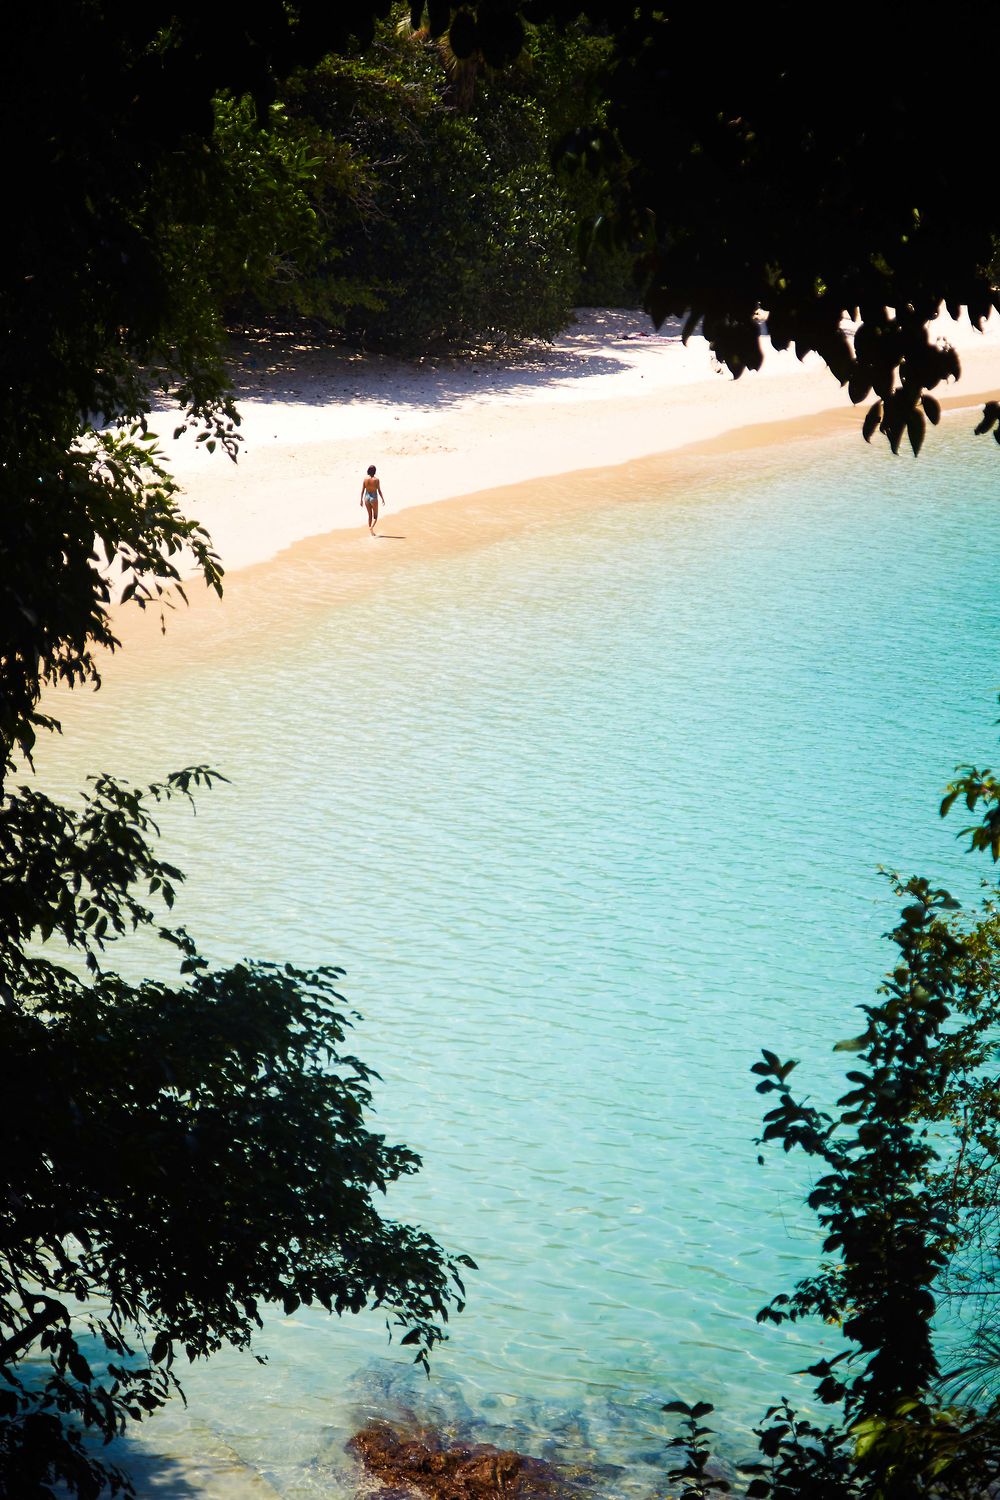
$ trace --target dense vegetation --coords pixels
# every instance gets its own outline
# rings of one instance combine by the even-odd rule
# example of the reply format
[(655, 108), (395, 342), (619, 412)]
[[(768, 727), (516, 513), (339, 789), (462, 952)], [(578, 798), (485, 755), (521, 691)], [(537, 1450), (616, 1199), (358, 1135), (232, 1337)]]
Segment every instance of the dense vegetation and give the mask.
[(460, 81), (450, 82), (439, 46), (386, 28), (362, 60), (329, 58), (319, 68), (291, 79), (286, 94), (293, 119), (311, 126), (321, 147), (338, 138), (354, 170), (353, 193), (346, 197), (336, 185), (316, 197), (333, 263), (364, 295), (343, 311), (341, 327), (361, 343), (421, 352), (444, 346), (471, 347), (484, 342), (506, 343), (530, 334), (554, 335), (570, 318), (574, 262), (570, 247), (570, 221), (550, 163), (544, 116), (529, 97), (516, 97), (508, 86), (479, 84), (463, 109), (448, 101)]
[[(598, 249), (585, 267), (578, 254), (579, 227), (611, 205), (609, 192), (592, 176), (555, 163), (575, 106), (602, 113), (598, 82), (609, 44), (581, 26), (564, 33), (552, 27), (535, 28), (516, 63), (501, 71), (455, 57), (446, 43), (411, 31), (399, 6), (362, 54), (331, 56), (287, 79), (261, 133), (248, 100), (217, 102), (216, 156), (226, 183), (227, 225), (244, 219), (239, 238), (256, 247), (241, 284), (217, 265), (211, 271), (216, 287), (228, 287), (227, 317), (252, 324), (269, 317), (306, 317), (314, 336), (342, 336), (362, 345), (410, 353), (509, 345), (530, 337), (550, 338), (571, 320), (573, 306), (591, 298), (619, 303), (636, 299), (628, 247)], [(285, 189), (280, 217), (273, 210), (276, 179)]]
[[(368, 1071), (348, 1054), (336, 973), (248, 963), (219, 972), (161, 915), (182, 876), (153, 852), (155, 803), (210, 783), (205, 767), (178, 772), (144, 792), (100, 777), (74, 810), (17, 784), (50, 721), (39, 705), (47, 685), (96, 683), (101, 649), (115, 644), (109, 606), (116, 592), (154, 608), (187, 551), (209, 586), (222, 590), (210, 539), (178, 510), (173, 482), (144, 433), (153, 398), (165, 394), (204, 442), (234, 452), (239, 434), (222, 360), (228, 320), (307, 316), (318, 329), (404, 350), (551, 333), (575, 296), (608, 297), (636, 249), (645, 305), (701, 329), (734, 375), (761, 362), (759, 306), (777, 344), (817, 350), (858, 402), (876, 394), (865, 428), (919, 448), (938, 384), (958, 371), (954, 353), (929, 344), (925, 326), (941, 301), (980, 318), (999, 301), (991, 273), (1000, 215), (975, 159), (933, 128), (943, 112), (970, 143), (988, 140), (993, 119), (985, 90), (942, 90), (935, 47), (902, 51), (895, 13), (870, 15), (847, 82), (842, 54), (803, 10), (784, 4), (720, 21), (711, 10), (533, 0), (522, 16), (505, 0), (415, 8), (419, 36), (400, 35), (382, 3), (220, 6), (195, 0), (141, 7), (123, 0), (65, 0), (19, 11), (5, 33), (1, 100), (15, 228), (0, 238), (0, 1035), (7, 1132), (0, 1246), (0, 1491), (30, 1500), (60, 1483), (84, 1497), (126, 1483), (81, 1443), (82, 1426), (108, 1436), (166, 1399), (177, 1359), (248, 1341), (267, 1301), (386, 1306), (422, 1358), (461, 1299), (460, 1264), (420, 1231), (380, 1217), (375, 1195), (417, 1161), (367, 1128)], [(816, 1372), (841, 1415), (827, 1431), (778, 1420), (764, 1441), (775, 1466), (752, 1482), (782, 1496), (974, 1492), (991, 1473), (996, 1449), (989, 1390), (977, 1415), (943, 1408), (929, 1327), (935, 1301), (963, 1246), (982, 1243), (987, 1273), (995, 1253), (995, 1100), (986, 1074), (994, 1025), (995, 921), (956, 929), (936, 892), (911, 889), (887, 1001), (870, 1014), (854, 1090), (837, 1119), (821, 1117), (787, 1091), (788, 1066), (767, 1055), (761, 1083), (778, 1095), (767, 1133), (824, 1161), (814, 1204), (842, 1261), (772, 1311), (838, 1315), (858, 1357), (852, 1374)], [(109, 943), (137, 927), (158, 931), (175, 962), (171, 978), (129, 984), (108, 965)], [(575, 267), (576, 221), (603, 214), (613, 227), (591, 272)], [(970, 806), (985, 796), (991, 847), (997, 790), (986, 774), (964, 784)], [(954, 1131), (960, 1154), (935, 1167), (933, 1129)], [(990, 1340), (978, 1338), (974, 1363), (991, 1379)], [(845, 312), (861, 321), (853, 348), (840, 331)], [(705, 1486), (696, 1431), (691, 1486)]]

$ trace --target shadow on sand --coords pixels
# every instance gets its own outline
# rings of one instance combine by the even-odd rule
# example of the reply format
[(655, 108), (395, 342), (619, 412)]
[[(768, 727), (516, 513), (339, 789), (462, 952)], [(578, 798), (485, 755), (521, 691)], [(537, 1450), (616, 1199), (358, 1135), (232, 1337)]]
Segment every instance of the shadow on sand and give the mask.
[(658, 332), (643, 313), (613, 309), (589, 311), (585, 320), (571, 326), (550, 345), (536, 343), (508, 353), (485, 350), (463, 356), (443, 354), (408, 360), (381, 353), (361, 351), (309, 334), (247, 330), (231, 339), (230, 365), (237, 401), (268, 404), (295, 401), (344, 404), (391, 403), (400, 407), (433, 410), (469, 400), (471, 384), (481, 383), (483, 397), (514, 397), (545, 384), (584, 380), (621, 371), (622, 361), (615, 357), (614, 348), (644, 344), (678, 344), (681, 336), (681, 322), (669, 319)]
[(112, 1451), (114, 1461), (131, 1479), (140, 1497), (164, 1496), (164, 1500), (204, 1500), (205, 1478), (202, 1465), (151, 1452), (124, 1439), (116, 1442)]

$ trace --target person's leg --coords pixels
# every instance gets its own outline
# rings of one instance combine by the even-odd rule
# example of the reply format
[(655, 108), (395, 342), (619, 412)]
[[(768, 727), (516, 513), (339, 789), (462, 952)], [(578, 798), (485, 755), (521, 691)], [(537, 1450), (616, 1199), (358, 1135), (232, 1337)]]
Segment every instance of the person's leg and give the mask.
[(370, 507), (371, 517), (371, 528), (374, 533), (374, 528), (378, 518), (378, 497), (376, 496), (373, 500)]

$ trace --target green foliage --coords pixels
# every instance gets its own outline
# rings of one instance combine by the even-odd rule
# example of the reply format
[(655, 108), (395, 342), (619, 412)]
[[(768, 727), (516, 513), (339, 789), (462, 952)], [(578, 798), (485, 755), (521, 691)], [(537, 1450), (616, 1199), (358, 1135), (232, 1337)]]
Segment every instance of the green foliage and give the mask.
[[(756, 1433), (762, 1459), (743, 1466), (749, 1496), (775, 1500), (980, 1500), (1000, 1478), (1000, 1081), (995, 1069), (1000, 1029), (1000, 905), (994, 891), (970, 920), (948, 893), (919, 878), (893, 881), (904, 906), (890, 937), (898, 952), (877, 1004), (863, 1005), (864, 1030), (836, 1047), (853, 1059), (835, 1114), (794, 1095), (791, 1080), (797, 1065), (766, 1049), (753, 1068), (760, 1094), (772, 1097), (761, 1140), (814, 1157), (819, 1170), (807, 1199), (824, 1233), (822, 1266), (760, 1310), (759, 1322), (817, 1318), (842, 1330), (842, 1352), (809, 1365), (818, 1402), (838, 1409), (838, 1418), (824, 1425), (782, 1402), (770, 1409)], [(981, 821), (961, 830), (973, 849), (1000, 856), (996, 825), (1000, 788), (991, 771), (962, 766), (941, 805), (944, 816), (961, 800)], [(694, 1487), (707, 1462), (710, 1431), (694, 1422), (710, 1408), (666, 1407), (685, 1416), (687, 1467), (670, 1474)], [(957, 1366), (941, 1374), (938, 1309), (945, 1307), (954, 1325), (971, 1303), (975, 1316), (961, 1318), (965, 1341)]]
[[(153, 853), (154, 806), (212, 784), (214, 773), (197, 766), (142, 791), (101, 776), (77, 812), (26, 786), (4, 797), (0, 822), (3, 922), (0, 928), (0, 1093), (5, 1105), (5, 1203), (0, 1232), (0, 1492), (29, 1499), (59, 1480), (84, 1497), (127, 1482), (86, 1455), (79, 1429), (95, 1428), (106, 1440), (159, 1407), (178, 1386), (174, 1360), (205, 1357), (227, 1344), (246, 1349), (268, 1306), (319, 1305), (336, 1314), (383, 1306), (424, 1365), (451, 1311), (462, 1306), (464, 1257), (450, 1258), (423, 1232), (381, 1217), (372, 1198), (420, 1166), (418, 1157), (366, 1128), (372, 1072), (343, 1047), (350, 1020), (336, 986), (342, 971), (253, 963), (213, 970), (184, 929), (158, 923), (152, 902), (171, 908), (182, 873)], [(179, 982), (129, 983), (103, 965), (108, 943), (138, 928), (152, 928), (179, 956)], [(49, 956), (57, 938), (84, 966)]]
[(946, 893), (914, 878), (895, 888), (907, 901), (891, 937), (900, 954), (883, 988), (884, 1002), (862, 1007), (867, 1028), (838, 1049), (857, 1055), (835, 1117), (793, 1097), (788, 1081), (794, 1066), (767, 1052), (755, 1067), (759, 1092), (778, 1096), (766, 1115), (763, 1139), (818, 1157), (822, 1171), (807, 1199), (825, 1232), (823, 1250), (837, 1259), (774, 1300), (758, 1316), (774, 1322), (813, 1316), (840, 1326), (848, 1346), (839, 1356), (810, 1365), (818, 1400), (842, 1407), (842, 1422), (823, 1431), (786, 1412), (760, 1439), (773, 1465), (766, 1492), (778, 1495), (825, 1493), (872, 1497), (973, 1494), (1000, 1448), (1000, 1429), (941, 1403), (933, 1320), (944, 1280), (963, 1242), (967, 1204), (961, 1162), (968, 1143), (961, 1135), (940, 1129), (992, 1051), (990, 1036), (1000, 1018), (1000, 950), (995, 913), (963, 931), (953, 916), (957, 903)]
[[(961, 372), (955, 352), (928, 339), (927, 325), (943, 303), (955, 316), (963, 306), (977, 327), (997, 301), (989, 267), (997, 226), (994, 201), (981, 191), (971, 159), (958, 166), (954, 152), (927, 131), (935, 64), (925, 48), (900, 54), (893, 17), (873, 17), (847, 93), (838, 48), (817, 44), (805, 13), (785, 5), (769, 13), (763, 32), (757, 14), (741, 11), (721, 30), (711, 12), (694, 6), (612, 22), (615, 53), (607, 131), (580, 130), (575, 150), (619, 182), (618, 223), (625, 233), (643, 238), (644, 301), (658, 325), (670, 315), (684, 320), (685, 338), (700, 328), (718, 357), (736, 376), (763, 363), (761, 308), (774, 346), (818, 353), (855, 403), (873, 396), (864, 436), (881, 431), (895, 453), (905, 438), (916, 454), (940, 407), (930, 391)], [(988, 131), (987, 102), (970, 89), (961, 100), (962, 129), (973, 140)], [(686, 64), (691, 57), (711, 57), (710, 79)], [(584, 10), (610, 18), (609, 8), (599, 4)], [(894, 56), (891, 87), (884, 59)]]
[(338, 234), (347, 210), (367, 189), (367, 177), (346, 143), (302, 120), (290, 120), (283, 104), (273, 103), (261, 121), (250, 98), (222, 97), (216, 99), (210, 190), (213, 212), (211, 225), (197, 224), (184, 250), (188, 274), (202, 277), (209, 295), (224, 303), (227, 321), (291, 314), (323, 320), (336, 327), (348, 308), (380, 305), (368, 286), (342, 271)]
[(502, 69), (487, 66), (475, 49), (458, 57), (449, 42), (429, 42), (424, 31), (410, 36), (400, 8), (362, 55), (330, 57), (318, 68), (297, 75), (286, 87), (287, 123), (309, 141), (314, 160), (336, 161), (336, 170), (319, 172), (309, 189), (322, 253), (272, 283), (261, 310), (304, 312), (360, 343), (409, 353), (515, 343), (526, 337), (549, 337), (563, 327), (579, 302), (635, 303), (634, 251), (590, 230), (611, 207), (612, 194), (600, 177), (572, 169), (572, 158), (558, 155), (558, 143), (581, 117), (604, 112), (602, 89), (611, 43), (582, 24), (527, 26), (522, 53)]
[(332, 324), (363, 344), (418, 354), (439, 347), (470, 348), (486, 343), (505, 345), (529, 336), (551, 336), (569, 319), (574, 272), (571, 219), (549, 161), (549, 141), (544, 114), (533, 99), (512, 91), (502, 78), (481, 79), (464, 109), (454, 102), (454, 73), (438, 46), (386, 24), (363, 59), (335, 57), (290, 82), (285, 94), (291, 120), (349, 154), (356, 190), (347, 201), (336, 185), (318, 188), (316, 202), (337, 267), (353, 286), (366, 288), (368, 298)]
[(881, 1005), (861, 1007), (868, 1023), (863, 1035), (840, 1046), (857, 1054), (857, 1065), (845, 1075), (851, 1086), (838, 1102), (840, 1113), (834, 1117), (794, 1098), (787, 1079), (794, 1066), (767, 1052), (753, 1070), (762, 1078), (757, 1091), (778, 1096), (766, 1115), (763, 1141), (779, 1141), (786, 1152), (796, 1148), (818, 1158), (823, 1170), (807, 1200), (825, 1231), (824, 1252), (837, 1254), (839, 1263), (774, 1300), (759, 1316), (777, 1322), (813, 1314), (840, 1324), (847, 1339), (856, 1346), (849, 1363), (861, 1371), (847, 1380), (825, 1363), (813, 1368), (821, 1401), (844, 1401), (849, 1419), (870, 1415), (927, 1389), (939, 1373), (931, 1335), (935, 1284), (949, 1258), (958, 1228), (956, 1207), (940, 1194), (934, 1167), (939, 1150), (924, 1116), (928, 1100), (937, 1098), (959, 1066), (969, 1066), (944, 1028), (956, 1008), (975, 1008), (987, 998), (979, 992), (980, 972), (949, 916), (957, 905), (948, 894), (914, 878), (896, 889), (908, 900), (891, 937), (900, 954), (882, 992), (888, 997)]
[(817, 1500), (845, 1500), (861, 1493), (856, 1486), (852, 1435), (845, 1428), (823, 1427), (796, 1412), (785, 1399), (767, 1410), (760, 1428), (755, 1429), (762, 1460), (741, 1466), (742, 1472), (750, 1477), (746, 1490), (747, 1500), (794, 1500), (807, 1494)]
[[(932, 391), (961, 372), (955, 351), (928, 338), (927, 326), (943, 304), (955, 316), (964, 308), (976, 328), (1000, 302), (996, 273), (1000, 211), (984, 184), (982, 152), (955, 150), (954, 141), (987, 142), (994, 124), (988, 90), (950, 88), (940, 73), (938, 49), (905, 28), (890, 8), (865, 17), (864, 35), (845, 73), (843, 49), (830, 35), (818, 35), (810, 12), (789, 2), (720, 16), (708, 6), (622, 7), (607, 0), (533, 0), (521, 10), (500, 0), (443, 1), (425, 7), (431, 36), (456, 31), (455, 52), (492, 63), (508, 63), (525, 42), (525, 24), (586, 25), (612, 46), (603, 105), (577, 117), (569, 154), (591, 169), (615, 200), (609, 224), (613, 243), (637, 250), (643, 302), (658, 327), (670, 316), (682, 321), (685, 339), (699, 329), (734, 376), (761, 367), (763, 326), (777, 348), (817, 353), (856, 404), (870, 400), (864, 435), (882, 433), (895, 453), (906, 440), (916, 455), (940, 408)], [(948, 13), (953, 36), (975, 36), (981, 12), (962, 3)], [(990, 406), (978, 431), (997, 426)], [(953, 128), (938, 129), (944, 109)]]
[[(179, 582), (181, 564), (197, 567), (207, 584), (221, 593), (221, 573), (208, 536), (200, 525), (183, 517), (175, 502), (177, 487), (162, 464), (162, 457), (138, 424), (127, 431), (98, 433), (86, 423), (77, 425), (63, 415), (63, 426), (46, 443), (44, 430), (27, 434), (0, 469), (0, 618), (3, 622), (3, 651), (0, 660), (0, 788), (13, 763), (15, 749), (30, 757), (39, 727), (52, 728), (52, 720), (36, 712), (42, 685), (61, 683), (71, 686), (99, 682), (96, 651), (117, 647), (109, 611), (114, 592), (141, 605), (164, 600), (166, 588)], [(231, 442), (231, 433), (223, 426), (222, 441)]]
[[(385, 30), (366, 59), (383, 3), (144, 7), (113, 0), (68, 0), (21, 11), (6, 30), (0, 100), (16, 229), (0, 238), (0, 1066), (8, 1129), (0, 1229), (0, 1488), (29, 1500), (59, 1485), (85, 1497), (126, 1482), (82, 1446), (82, 1427), (107, 1436), (158, 1406), (173, 1387), (176, 1358), (249, 1341), (267, 1302), (385, 1306), (423, 1359), (461, 1296), (460, 1266), (419, 1231), (381, 1219), (372, 1197), (418, 1163), (364, 1126), (371, 1074), (348, 1053), (336, 971), (248, 964), (214, 972), (184, 930), (159, 923), (182, 877), (153, 852), (151, 805), (212, 779), (197, 768), (141, 792), (103, 777), (75, 812), (8, 781), (52, 721), (39, 707), (45, 685), (97, 683), (115, 595), (163, 608), (183, 571), (222, 587), (209, 538), (177, 508), (175, 486), (144, 430), (154, 397), (164, 395), (202, 442), (235, 454), (237, 435), (221, 350), (225, 315), (289, 309), (400, 348), (499, 341), (558, 328), (572, 294), (571, 217), (615, 212), (619, 246), (640, 252), (646, 304), (657, 321), (676, 311), (737, 375), (761, 362), (759, 307), (778, 346), (817, 351), (858, 403), (875, 396), (864, 429), (918, 449), (939, 408), (930, 391), (959, 372), (955, 353), (929, 344), (925, 326), (941, 301), (980, 322), (997, 300), (991, 268), (1000, 227), (974, 151), (961, 158), (933, 128), (936, 51), (900, 59), (895, 16), (869, 16), (846, 107), (841, 50), (817, 46), (813, 17), (792, 7), (719, 19), (703, 7), (667, 12), (582, 4), (589, 29), (559, 0), (531, 5), (533, 33), (506, 0), (428, 7), (428, 36), (414, 41)], [(929, 1320), (969, 1226), (995, 1252), (996, 1089), (986, 1076), (996, 935), (952, 926), (943, 894), (920, 885), (902, 915), (900, 971), (869, 1016), (853, 1090), (830, 1117), (791, 1096), (788, 1065), (766, 1054), (761, 1082), (778, 1095), (768, 1132), (823, 1162), (813, 1204), (842, 1263), (799, 1285), (770, 1315), (841, 1317), (851, 1356), (813, 1371), (848, 1423), (822, 1432), (776, 1408), (760, 1440), (772, 1467), (754, 1493), (959, 1494), (993, 1470), (995, 1427), (937, 1402)], [(103, 964), (107, 943), (137, 927), (157, 930), (180, 967), (176, 981), (127, 982)], [(988, 813), (972, 842), (998, 853), (993, 776), (967, 768), (952, 790)], [(954, 123), (970, 142), (990, 138), (989, 91), (965, 90)], [(596, 171), (561, 187), (548, 160), (559, 133), (576, 124), (575, 158)], [(687, 1483), (706, 1493), (705, 1431), (692, 1408)], [(846, 311), (861, 323), (852, 347), (840, 325)], [(948, 1130), (960, 1156), (937, 1156)], [(896, 1348), (895, 1315), (910, 1319)]]
[[(228, 1344), (246, 1348), (270, 1305), (316, 1304), (338, 1313), (380, 1306), (422, 1363), (462, 1298), (463, 1257), (450, 1258), (425, 1232), (381, 1216), (376, 1199), (419, 1161), (366, 1126), (372, 1073), (344, 1047), (349, 1019), (337, 989), (339, 971), (252, 963), (214, 970), (185, 930), (164, 921), (183, 875), (154, 852), (156, 804), (212, 783), (214, 772), (192, 767), (143, 791), (100, 776), (77, 808), (58, 805), (32, 785), (11, 785), (36, 753), (38, 732), (59, 727), (39, 702), (47, 685), (99, 685), (101, 651), (115, 648), (114, 601), (168, 609), (188, 572), (221, 593), (221, 571), (207, 534), (177, 508), (177, 489), (145, 428), (157, 395), (176, 405), (178, 426), (233, 457), (238, 437), (221, 353), (224, 307), (245, 296), (265, 300), (284, 275), (314, 265), (322, 243), (310, 192), (314, 179), (354, 181), (340, 154), (317, 152), (309, 136), (271, 106), (279, 76), (372, 29), (372, 12), (334, 13), (326, 5), (266, 6), (235, 24), (212, 6), (165, 12), (90, 0), (22, 13), (6, 33), (0, 109), (13, 149), (9, 182), (19, 230), (0, 239), (0, 833), (0, 1094), (5, 1110), (4, 1192), (0, 1198), (0, 1492), (26, 1500), (128, 1490), (128, 1479), (86, 1446), (87, 1430), (107, 1439), (158, 1408), (177, 1387), (177, 1366)], [(105, 964), (108, 944), (138, 929), (160, 935), (175, 978), (129, 982)], [(342, 285), (330, 282), (327, 306), (349, 298)]]
[[(842, 1330), (844, 1350), (809, 1366), (818, 1402), (838, 1408), (838, 1418), (824, 1426), (782, 1403), (769, 1411), (756, 1434), (763, 1460), (744, 1467), (752, 1479), (747, 1495), (784, 1500), (902, 1500), (922, 1495), (958, 1500), (981, 1496), (1000, 1473), (1000, 1354), (995, 1307), (1000, 1259), (1000, 1082), (995, 1074), (996, 1039), (1000, 1031), (1000, 910), (991, 898), (971, 922), (949, 894), (916, 877), (894, 885), (905, 904), (890, 937), (899, 952), (877, 1004), (863, 1006), (863, 1033), (837, 1045), (854, 1059), (834, 1114), (794, 1095), (791, 1080), (797, 1064), (766, 1050), (754, 1068), (759, 1093), (773, 1096), (761, 1140), (806, 1153), (819, 1164), (807, 1201), (824, 1232), (822, 1267), (762, 1308), (757, 1320), (777, 1323), (814, 1317)], [(979, 1309), (958, 1368), (942, 1376), (937, 1345), (937, 1310), (970, 1297)], [(989, 824), (997, 793), (990, 774), (966, 769), (948, 792), (944, 812), (962, 795), (971, 811), (983, 799), (988, 810), (973, 846), (993, 848)], [(709, 1434), (691, 1432), (686, 1439), (691, 1463)]]
[(512, 70), (513, 81), (528, 92), (543, 110), (559, 188), (576, 233), (578, 268), (573, 297), (574, 305), (639, 307), (640, 287), (634, 263), (641, 246), (633, 235), (612, 233), (612, 217), (628, 163), (621, 162), (610, 172), (586, 170), (580, 152), (566, 149), (566, 143), (574, 140), (583, 120), (591, 132), (606, 132), (612, 43), (606, 31), (596, 31), (580, 16), (570, 25), (548, 21), (528, 27), (521, 68)]
[(941, 817), (946, 816), (960, 798), (969, 812), (974, 812), (979, 804), (983, 804), (982, 821), (961, 830), (960, 837), (968, 837), (970, 850), (988, 851), (994, 861), (1000, 859), (1000, 785), (990, 768), (980, 769), (968, 765), (957, 768), (957, 779), (947, 787), (940, 809)]
[(682, 1448), (685, 1460), (683, 1464), (668, 1471), (667, 1478), (673, 1483), (681, 1483), (684, 1487), (677, 1493), (677, 1500), (710, 1500), (711, 1495), (726, 1494), (732, 1489), (728, 1481), (711, 1473), (711, 1452), (705, 1440), (712, 1435), (712, 1430), (703, 1424), (703, 1419), (715, 1409), (712, 1405), (704, 1402), (690, 1405), (682, 1401), (675, 1401), (662, 1406), (665, 1412), (682, 1416), (682, 1434), (669, 1445)]

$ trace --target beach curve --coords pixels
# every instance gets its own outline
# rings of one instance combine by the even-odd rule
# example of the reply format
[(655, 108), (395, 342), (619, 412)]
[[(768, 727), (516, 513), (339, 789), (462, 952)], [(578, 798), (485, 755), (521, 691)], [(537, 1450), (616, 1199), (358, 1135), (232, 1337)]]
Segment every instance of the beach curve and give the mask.
[[(365, 527), (359, 504), (361, 475), (376, 462), (388, 502), (387, 521), (401, 511), (578, 471), (622, 465), (700, 443), (725, 442), (746, 429), (808, 421), (822, 414), (860, 431), (861, 414), (815, 354), (803, 359), (767, 347), (763, 369), (736, 381), (716, 364), (703, 337), (681, 341), (679, 325), (668, 322), (658, 334), (642, 311), (579, 309), (575, 323), (551, 345), (534, 345), (514, 356), (438, 357), (413, 361), (307, 344), (293, 335), (242, 339), (234, 345), (232, 368), (237, 404), (242, 416), (243, 451), (236, 465), (186, 438), (162, 442), (187, 512), (207, 526), (228, 572), (262, 563), (306, 538)], [(931, 335), (955, 345), (964, 365), (961, 385), (948, 388), (943, 405), (974, 404), (979, 393), (1000, 388), (1000, 319), (995, 314), (982, 332), (944, 316), (931, 326)]]

